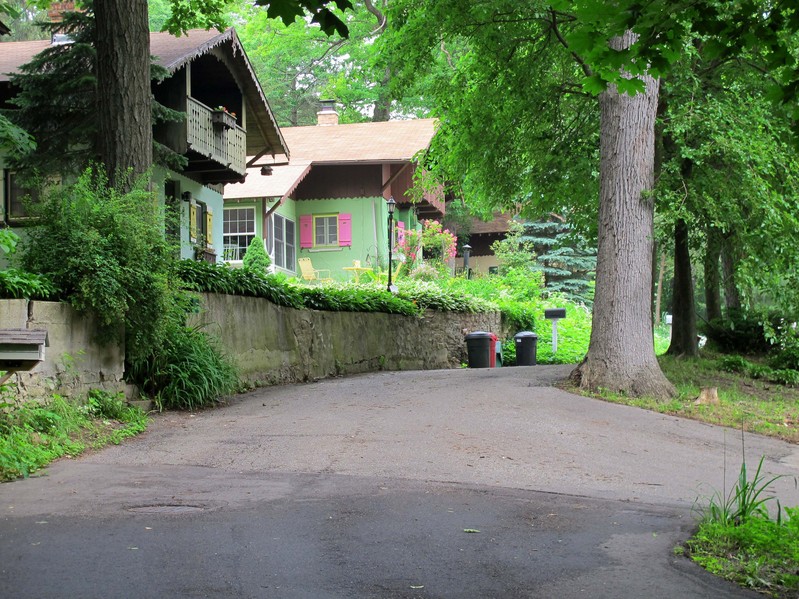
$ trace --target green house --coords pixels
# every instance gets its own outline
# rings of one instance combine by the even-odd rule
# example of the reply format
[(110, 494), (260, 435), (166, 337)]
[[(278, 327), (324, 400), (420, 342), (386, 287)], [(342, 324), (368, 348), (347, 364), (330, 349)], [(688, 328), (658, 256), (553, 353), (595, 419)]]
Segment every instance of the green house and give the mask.
[(259, 161), (249, 170), (245, 183), (226, 185), (224, 193), (224, 260), (235, 265), (241, 261), (248, 245), (254, 237), (263, 239), (276, 271), (301, 276), (298, 259), (309, 258), (314, 269), (328, 271), (330, 278), (341, 280), (358, 277), (366, 269), (386, 268), (388, 260), (388, 221), (387, 200), (393, 197), (396, 203), (394, 218), (394, 245), (409, 228), (416, 228), (421, 219), (441, 219), (445, 211), (444, 192), (426, 194), (420, 201), (412, 202), (409, 192), (417, 166), (413, 158), (428, 148), (435, 131), (435, 121), (430, 119), (340, 124), (331, 101), (323, 104), (317, 126), (285, 128), (281, 130), (291, 155), (287, 164), (269, 159)]

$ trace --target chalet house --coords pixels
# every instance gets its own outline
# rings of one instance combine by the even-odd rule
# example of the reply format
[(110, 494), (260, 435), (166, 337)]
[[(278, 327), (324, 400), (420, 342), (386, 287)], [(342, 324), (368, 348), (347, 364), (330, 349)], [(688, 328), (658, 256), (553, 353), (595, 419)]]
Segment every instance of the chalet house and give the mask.
[[(182, 37), (175, 37), (167, 33), (151, 33), (151, 53), (159, 64), (168, 71), (169, 76), (152, 87), (154, 98), (164, 105), (187, 114), (183, 122), (158, 124), (154, 129), (154, 139), (186, 158), (186, 166), (179, 172), (163, 168), (154, 168), (154, 175), (162, 200), (179, 208), (181, 216), (181, 254), (183, 258), (200, 257), (212, 261), (221, 261), (223, 242), (223, 203), (222, 192), (224, 184), (244, 181), (248, 171), (247, 155), (259, 158), (268, 155), (273, 162), (288, 157), (288, 149), (234, 28), (223, 32), (195, 30)], [(51, 43), (46, 41), (0, 43), (0, 105), (15, 94), (8, 76)], [(15, 184), (14, 173), (7, 168), (0, 155), (3, 182), (0, 217), (7, 224), (20, 224), (24, 214), (21, 196), (25, 193)]]
[(245, 182), (225, 186), (224, 257), (230, 263), (239, 262), (253, 237), (263, 238), (276, 270), (297, 275), (297, 258), (311, 258), (314, 269), (327, 270), (332, 278), (344, 279), (353, 273), (344, 269), (358, 262), (365, 267), (386, 267), (388, 257), (387, 200), (392, 197), (396, 201), (394, 243), (408, 228), (416, 228), (422, 219), (441, 219), (445, 210), (443, 193), (432, 193), (413, 204), (409, 192), (416, 167), (414, 157), (428, 147), (435, 131), (435, 121), (431, 119), (340, 124), (332, 102), (326, 102), (318, 114), (320, 122), (315, 126), (285, 128), (281, 130), (292, 155), (287, 165), (251, 169)]

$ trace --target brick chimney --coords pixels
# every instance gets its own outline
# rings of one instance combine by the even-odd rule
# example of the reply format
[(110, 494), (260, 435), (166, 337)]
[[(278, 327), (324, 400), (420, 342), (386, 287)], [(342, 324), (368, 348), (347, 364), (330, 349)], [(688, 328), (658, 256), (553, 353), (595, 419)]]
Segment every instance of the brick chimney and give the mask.
[(335, 109), (335, 100), (320, 100), (320, 109), (317, 113), (317, 124), (321, 126), (334, 125), (338, 125), (339, 121), (339, 116)]
[(63, 21), (63, 13), (75, 11), (75, 5), (74, 1), (67, 1), (63, 2), (52, 2), (47, 12), (50, 23), (59, 23)]

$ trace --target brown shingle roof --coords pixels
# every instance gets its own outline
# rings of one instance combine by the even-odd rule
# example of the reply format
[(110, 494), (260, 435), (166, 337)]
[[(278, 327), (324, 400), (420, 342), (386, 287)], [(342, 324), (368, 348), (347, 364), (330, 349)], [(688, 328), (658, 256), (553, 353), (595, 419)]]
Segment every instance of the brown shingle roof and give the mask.
[(282, 132), (291, 153), (290, 165), (273, 167), (273, 175), (261, 176), (259, 167), (249, 169), (245, 183), (229, 184), (225, 186), (224, 197), (230, 199), (269, 197), (282, 197), (290, 193), (305, 176), (309, 165), (396, 162), (407, 162), (420, 151), (428, 147), (435, 131), (435, 118), (401, 121), (283, 128)]
[(512, 219), (514, 215), (507, 213), (495, 213), (493, 219), (487, 222), (476, 218), (473, 218), (470, 233), (473, 235), (499, 233), (507, 233), (509, 228), (509, 223)]
[(349, 163), (358, 162), (398, 162), (407, 161), (429, 146), (435, 132), (435, 119), (416, 119), (379, 122), (282, 128), (283, 134), (294, 159), (320, 164)]

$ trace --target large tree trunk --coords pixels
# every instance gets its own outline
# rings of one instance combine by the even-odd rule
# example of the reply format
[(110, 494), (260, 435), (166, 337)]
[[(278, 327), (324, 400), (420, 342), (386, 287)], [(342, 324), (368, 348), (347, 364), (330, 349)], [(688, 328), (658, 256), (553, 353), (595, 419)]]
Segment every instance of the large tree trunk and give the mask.
[(708, 322), (722, 319), (719, 264), (721, 251), (721, 240), (720, 233), (714, 226), (708, 226), (706, 237), (706, 250), (704, 260), (704, 275), (706, 310), (706, 314)]
[(146, 0), (132, 0), (125, 2), (114, 0), (94, 0), (97, 34), (98, 154), (113, 184), (123, 189), (129, 189), (133, 178), (149, 170), (152, 163), (152, 133), (148, 7)]
[(741, 310), (741, 304), (740, 297), (735, 278), (735, 260), (733, 243), (731, 238), (727, 237), (723, 242), (721, 255), (722, 263), (723, 280), (725, 296), (725, 302), (727, 310)]
[[(676, 392), (660, 370), (654, 351), (651, 311), (651, 294), (654, 203), (644, 192), (653, 186), (654, 132), (658, 93), (658, 81), (646, 76), (644, 92), (632, 97), (621, 95), (613, 85), (600, 95), (601, 120), (600, 145), (600, 194), (596, 288), (590, 344), (586, 359), (572, 372), (572, 379), (582, 388), (593, 390), (604, 389), (633, 396), (651, 396), (665, 400)], [(611, 40), (611, 46), (619, 50), (633, 42), (633, 33)]]
[(675, 245), (674, 268), (672, 337), (667, 353), (671, 355), (678, 355), (694, 357), (698, 356), (698, 349), (696, 325), (696, 316), (694, 306), (694, 292), (689, 247), (689, 230), (685, 219), (678, 219), (675, 225)]

